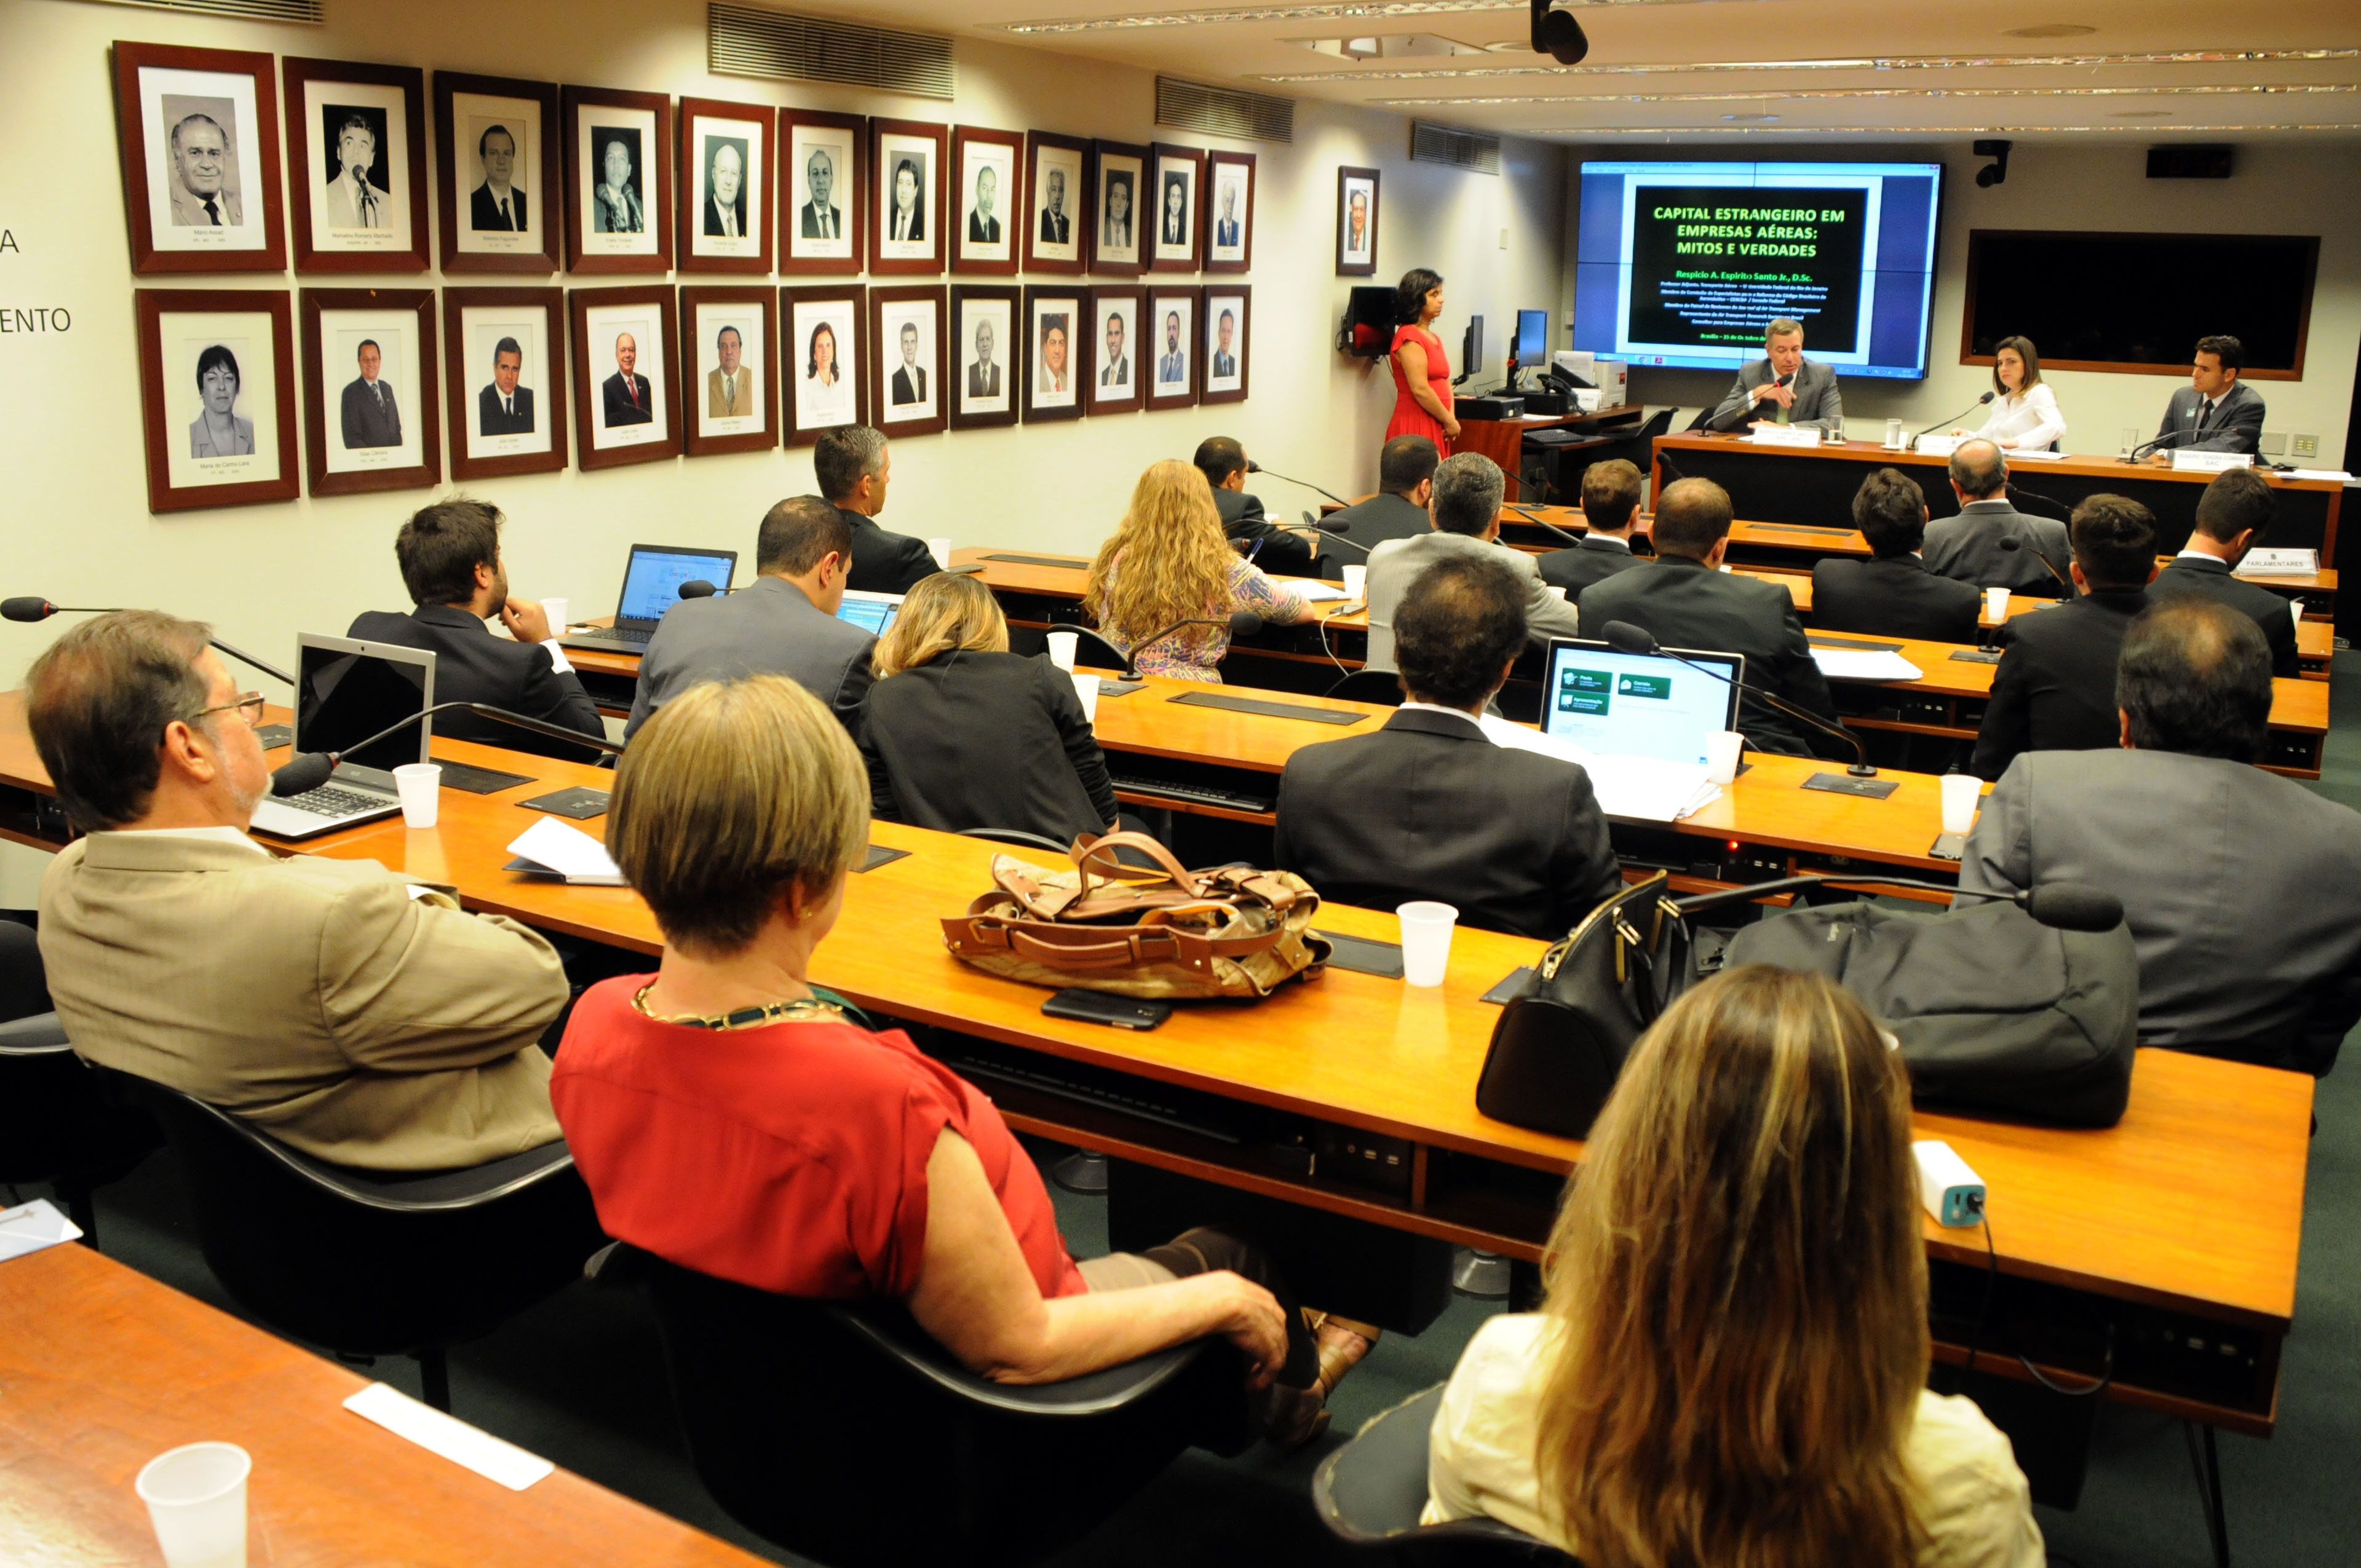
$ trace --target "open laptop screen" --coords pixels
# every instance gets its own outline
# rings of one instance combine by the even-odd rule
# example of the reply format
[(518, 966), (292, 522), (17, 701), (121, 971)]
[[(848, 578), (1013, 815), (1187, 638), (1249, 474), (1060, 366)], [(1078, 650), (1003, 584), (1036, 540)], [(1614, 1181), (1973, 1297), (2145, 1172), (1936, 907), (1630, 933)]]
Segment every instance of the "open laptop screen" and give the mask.
[(847, 591), (838, 612), (838, 618), (861, 627), (873, 635), (882, 637), (893, 625), (903, 602), (903, 596)]
[(434, 652), (320, 634), (300, 633), (294, 743), (296, 751), (339, 751), (347, 763), (386, 772), (400, 764), (427, 762), (432, 720), (422, 722), (357, 753), (347, 749), (403, 718), (419, 713), (433, 701)]
[(678, 589), (683, 583), (699, 579), (710, 582), (717, 590), (728, 588), (734, 567), (736, 553), (636, 545), (632, 547), (617, 613), (618, 625), (638, 624), (651, 628), (679, 598)]
[(1685, 763), (1708, 762), (1707, 738), (1714, 732), (1734, 729), (1738, 700), (1736, 682), (1743, 677), (1744, 657), (1736, 653), (1681, 651), (1698, 668), (1669, 656), (1622, 653), (1588, 640), (1554, 640), (1551, 642), (1542, 723), (1543, 731), (1600, 754), (1647, 757)]

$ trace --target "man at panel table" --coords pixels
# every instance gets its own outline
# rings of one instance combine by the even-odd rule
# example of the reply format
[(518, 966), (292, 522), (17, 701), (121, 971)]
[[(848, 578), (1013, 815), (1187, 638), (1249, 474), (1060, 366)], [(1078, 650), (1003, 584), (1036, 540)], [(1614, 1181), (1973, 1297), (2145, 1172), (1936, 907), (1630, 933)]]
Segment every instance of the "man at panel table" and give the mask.
[(1742, 364), (1729, 393), (1705, 422), (1708, 429), (1732, 432), (1758, 425), (1795, 425), (1842, 432), (1841, 393), (1832, 368), (1803, 357), (1804, 326), (1797, 321), (1782, 317), (1769, 323), (1765, 335), (1766, 356)]

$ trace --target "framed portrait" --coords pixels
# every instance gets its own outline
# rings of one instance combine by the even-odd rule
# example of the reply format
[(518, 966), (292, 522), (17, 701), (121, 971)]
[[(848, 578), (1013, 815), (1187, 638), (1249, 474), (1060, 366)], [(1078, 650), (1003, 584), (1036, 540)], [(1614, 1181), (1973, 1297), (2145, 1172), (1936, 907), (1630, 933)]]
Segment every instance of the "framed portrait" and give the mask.
[(1243, 273), (1250, 269), (1253, 235), (1253, 209), (1257, 159), (1254, 153), (1214, 149), (1208, 154), (1205, 204), (1204, 248), (1202, 270), (1207, 273)]
[(1149, 341), (1141, 353), (1149, 372), (1144, 406), (1150, 411), (1192, 406), (1197, 400), (1198, 323), (1203, 292), (1196, 287), (1159, 287), (1148, 291), (1142, 330)]
[(424, 74), (419, 69), (290, 58), (281, 62), (294, 259), (298, 271), (424, 271), (429, 267)]
[(783, 355), (785, 444), (790, 446), (809, 445), (827, 429), (865, 422), (867, 376), (862, 349), (867, 330), (867, 289), (830, 284), (784, 288), (779, 291)]
[(305, 290), (299, 296), (309, 494), (320, 496), (434, 487), (443, 477), (434, 291), (430, 290)]
[(1247, 396), (1249, 364), (1249, 287), (1246, 285), (1207, 286), (1202, 295), (1203, 333), (1198, 402), (1206, 404), (1244, 401)]
[(1019, 269), (1021, 233), (1028, 221), (1022, 203), (1024, 137), (1017, 133), (959, 126), (954, 132), (952, 163), (959, 219), (952, 248), (952, 271), (1014, 276)]
[(588, 470), (659, 460), (679, 455), (681, 422), (673, 350), (677, 339), (674, 289), (661, 283), (568, 291), (574, 354), (573, 378), (578, 448), (577, 466)]
[(685, 286), (679, 291), (680, 360), (688, 398), (683, 422), (685, 453), (691, 456), (769, 449), (778, 444), (775, 295), (768, 286), (730, 285)]
[(1027, 422), (1080, 418), (1084, 409), (1078, 389), (1075, 336), (1087, 329), (1088, 291), (1064, 286), (1028, 286), (1024, 298), (1026, 387), (1022, 418)]
[(1154, 271), (1192, 273), (1199, 270), (1205, 152), (1159, 142), (1153, 148), (1152, 183), (1154, 205), (1151, 230), (1149, 269)]
[[(568, 269), (579, 273), (664, 273), (673, 264), (672, 182), (673, 107), (666, 94), (566, 86), (563, 94)], [(582, 455), (586, 464), (591, 454), (587, 442)]]
[(780, 235), (778, 271), (789, 274), (855, 274), (862, 269), (867, 207), (866, 159), (868, 145), (867, 121), (862, 116), (789, 108), (778, 110), (780, 147), (777, 199)]
[[(868, 270), (877, 275), (918, 275), (942, 272), (947, 253), (944, 240), (949, 128), (936, 124), (880, 118), (870, 119), (873, 220)], [(881, 358), (890, 356), (890, 349), (881, 347)]]
[(950, 291), (952, 367), (958, 383), (949, 422), (952, 430), (1011, 425), (1017, 422), (1020, 375), (1016, 361), (1021, 322), (1021, 291), (1014, 286), (954, 285)]
[(1151, 159), (1149, 148), (1101, 140), (1093, 144), (1092, 242), (1088, 266), (1091, 272), (1123, 277), (1138, 276), (1148, 258), (1140, 225), (1139, 200), (1149, 179)]
[(1089, 393), (1086, 411), (1090, 414), (1136, 412), (1144, 406), (1146, 378), (1142, 375), (1141, 346), (1146, 330), (1142, 322), (1145, 291), (1137, 285), (1098, 286), (1089, 291), (1089, 323), (1083, 378)]
[[(562, 160), (555, 130), (559, 122), (559, 89), (551, 83), (437, 71), (433, 79), (436, 127), (440, 268), (447, 272), (547, 274), (558, 269)], [(454, 438), (455, 465), (460, 447)]]
[(139, 291), (136, 297), (149, 506), (153, 513), (294, 499), (299, 490), (291, 298), (285, 291)]
[(466, 480), (561, 470), (567, 463), (562, 291), (553, 287), (445, 289), (443, 293), (445, 355), (450, 386), (445, 401), (451, 477)]
[(1072, 275), (1083, 271), (1090, 220), (1087, 212), (1087, 174), (1091, 144), (1086, 140), (1039, 131), (1027, 133), (1025, 211), (1027, 214), (1025, 261), (1027, 270)]
[(772, 271), (773, 231), (769, 180), (774, 156), (774, 112), (770, 106), (685, 97), (678, 104), (679, 140), (676, 265), (683, 271), (766, 275)]
[(118, 137), (133, 271), (140, 276), (188, 272), (282, 271), (286, 265), (280, 181), (280, 146), (274, 60), (270, 54), (118, 41), (113, 45)]
[(939, 285), (906, 285), (869, 289), (869, 313), (873, 350), (869, 397), (873, 423), (888, 435), (939, 433), (947, 427), (950, 401), (939, 373), (944, 359), (945, 290)]
[(1379, 171), (1374, 168), (1338, 167), (1335, 275), (1342, 276), (1373, 276), (1377, 269), (1375, 250), (1378, 215)]

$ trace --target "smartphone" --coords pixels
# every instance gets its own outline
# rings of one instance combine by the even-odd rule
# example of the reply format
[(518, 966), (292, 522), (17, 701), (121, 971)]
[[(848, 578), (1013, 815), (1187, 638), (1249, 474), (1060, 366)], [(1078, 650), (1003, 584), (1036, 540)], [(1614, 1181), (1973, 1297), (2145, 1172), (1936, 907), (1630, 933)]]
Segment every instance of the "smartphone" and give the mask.
[(1044, 1002), (1040, 1010), (1045, 1015), (1090, 1022), (1129, 1030), (1148, 1030), (1157, 1027), (1172, 1014), (1172, 1003), (1160, 1001), (1145, 1001), (1087, 990), (1071, 988), (1059, 991)]
[(1943, 832), (1938, 835), (1928, 851), (1929, 857), (1957, 862), (1963, 860), (1966, 839), (1964, 834)]

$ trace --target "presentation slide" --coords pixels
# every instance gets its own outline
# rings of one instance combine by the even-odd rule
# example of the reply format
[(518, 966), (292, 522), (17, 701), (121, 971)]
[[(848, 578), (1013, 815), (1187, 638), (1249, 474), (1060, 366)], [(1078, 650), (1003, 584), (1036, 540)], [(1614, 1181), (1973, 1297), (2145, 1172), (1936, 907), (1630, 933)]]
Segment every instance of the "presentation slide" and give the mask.
[(1804, 323), (1807, 355), (1852, 375), (1917, 378), (1925, 375), (1940, 166), (1923, 164), (1638, 162), (1588, 162), (1583, 166), (1574, 345), (1627, 357), (1631, 364), (1730, 369), (1763, 353), (1765, 324), (1783, 316)]
[[(1619, 653), (1609, 649), (1567, 643), (1553, 649), (1543, 730), (1598, 754), (1645, 757), (1683, 763), (1707, 762), (1708, 736), (1728, 729), (1732, 699), (1730, 684), (1668, 657)], [(1699, 662), (1742, 679), (1742, 659), (1727, 655), (1692, 655)]]

